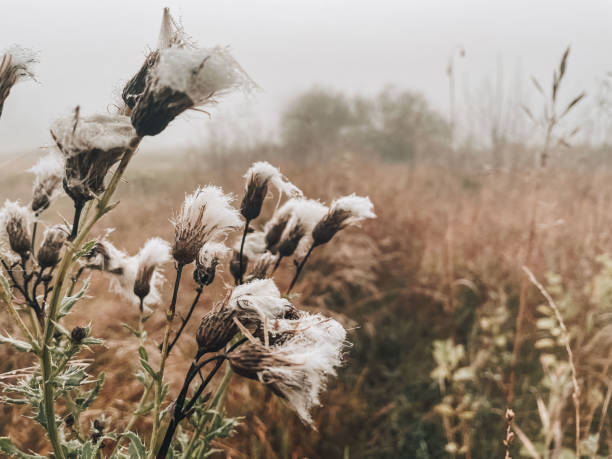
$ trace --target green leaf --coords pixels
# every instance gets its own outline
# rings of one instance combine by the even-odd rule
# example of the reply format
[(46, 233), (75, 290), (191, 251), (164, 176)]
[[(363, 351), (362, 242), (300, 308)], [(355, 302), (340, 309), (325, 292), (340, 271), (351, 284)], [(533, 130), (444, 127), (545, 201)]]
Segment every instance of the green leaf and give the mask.
[(83, 297), (89, 286), (90, 282), (89, 278), (85, 281), (81, 290), (72, 296), (63, 297), (58, 314), (58, 320), (68, 315), (73, 306)]
[(148, 359), (148, 354), (144, 346), (140, 346), (138, 349), (138, 352), (142, 360), (147, 361), (148, 363), (149, 357)]
[(26, 454), (17, 448), (8, 437), (0, 437), (0, 451), (6, 454), (10, 457), (16, 457), (22, 459), (44, 459), (44, 456)]
[(126, 323), (122, 323), (120, 324), (138, 338), (140, 336), (140, 332), (137, 330), (133, 328)]
[(87, 409), (93, 402), (97, 396), (102, 387), (104, 383), (105, 377), (105, 373), (101, 373), (96, 381), (95, 387), (90, 391), (88, 393), (86, 398), (79, 405), (82, 410)]
[(138, 436), (138, 435), (130, 431), (123, 435), (131, 442), (128, 449), (129, 457), (134, 458), (142, 459), (146, 459), (147, 455), (146, 447)]
[(158, 378), (158, 373), (154, 371), (152, 367), (149, 364), (149, 363), (142, 359), (140, 359), (140, 362), (145, 371), (154, 379), (157, 380)]
[(18, 351), (23, 352), (30, 352), (34, 349), (32, 347), (29, 343), (19, 340), (15, 339), (8, 335), (6, 336), (0, 335), (0, 344), (4, 343), (13, 345)]

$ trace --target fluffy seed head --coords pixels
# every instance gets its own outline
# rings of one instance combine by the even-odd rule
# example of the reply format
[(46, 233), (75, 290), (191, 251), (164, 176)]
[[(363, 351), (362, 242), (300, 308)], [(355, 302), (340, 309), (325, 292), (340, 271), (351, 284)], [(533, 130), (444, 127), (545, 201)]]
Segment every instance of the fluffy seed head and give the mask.
[(241, 214), (248, 220), (252, 220), (259, 217), (263, 203), (268, 191), (268, 185), (271, 184), (276, 187), (280, 194), (284, 194), (290, 197), (298, 197), (302, 196), (302, 192), (282, 175), (278, 169), (267, 162), (255, 162), (249, 169), (245, 175), (246, 182), (245, 193), (241, 205)]
[(148, 73), (146, 88), (134, 107), (131, 115), (132, 123), (140, 136), (159, 134), (177, 116), (187, 109), (212, 102), (215, 98), (238, 89), (251, 89), (256, 86), (225, 47), (199, 48), (173, 46), (169, 48), (159, 50), (159, 57)]
[(29, 209), (20, 205), (16, 202), (7, 200), (0, 212), (0, 220), (1, 228), (8, 240), (11, 249), (20, 256), (25, 257), (29, 254), (31, 247), (31, 233), (30, 228), (33, 220), (33, 216)]
[(76, 202), (84, 203), (105, 191), (104, 179), (109, 170), (133, 144), (136, 139), (136, 135), (127, 117), (119, 115), (99, 115), (88, 117), (81, 117), (78, 106), (73, 115), (60, 118), (52, 125), (51, 134), (65, 159), (65, 175), (63, 184), (66, 192)]
[(8, 96), (12, 87), (18, 82), (27, 79), (36, 80), (32, 67), (38, 62), (37, 54), (25, 48), (15, 45), (5, 51), (0, 60), (0, 116), (2, 113), (4, 103)]
[(250, 279), (265, 279), (267, 275), (268, 271), (272, 265), (276, 262), (277, 258), (276, 256), (268, 252), (266, 252), (258, 256), (249, 275)]
[(37, 259), (38, 263), (41, 268), (53, 267), (58, 263), (61, 257), (61, 251), (68, 235), (63, 227), (56, 225), (45, 230), (42, 242), (37, 254)]
[(214, 280), (217, 266), (222, 258), (228, 253), (230, 249), (225, 244), (216, 242), (208, 242), (203, 245), (198, 254), (196, 261), (196, 268), (194, 271), (194, 279), (198, 284), (203, 286), (210, 285)]
[(292, 199), (291, 216), (281, 236), (277, 249), (282, 256), (290, 256), (295, 252), (298, 256), (302, 256), (308, 249), (312, 242), (310, 236), (312, 231), (315, 226), (324, 216), (328, 212), (328, 208), (318, 201), (310, 199)]
[(28, 170), (34, 174), (33, 193), (31, 207), (36, 216), (49, 207), (51, 201), (58, 193), (60, 185), (64, 176), (64, 161), (60, 154), (56, 152), (52, 152), (40, 159), (33, 167)]
[(305, 423), (313, 425), (310, 411), (312, 407), (320, 404), (320, 394), (325, 388), (328, 377), (335, 375), (335, 368), (342, 363), (342, 351), (345, 344), (346, 330), (336, 321), (318, 314), (301, 313), (296, 319), (279, 319), (271, 321), (269, 329), (271, 347), (267, 348), (261, 345), (252, 344), (230, 357), (230, 363), (239, 374), (258, 380), (270, 388), (273, 392), (286, 400), (290, 407), (294, 409)]
[(151, 286), (153, 277), (157, 270), (164, 264), (170, 261), (170, 247), (168, 243), (162, 239), (158, 238), (153, 238), (148, 240), (136, 256), (138, 264), (136, 278), (134, 282), (133, 291), (136, 296), (143, 301), (148, 296), (151, 291)]
[(236, 315), (236, 311), (228, 307), (225, 301), (218, 304), (202, 318), (196, 337), (198, 345), (198, 357), (209, 352), (216, 352), (224, 348), (235, 335), (238, 330), (236, 325), (233, 320)]
[(354, 226), (360, 224), (364, 219), (377, 217), (373, 211), (373, 205), (369, 198), (356, 196), (355, 193), (333, 201), (327, 214), (317, 223), (312, 232), (313, 240), (315, 245), (320, 245), (328, 242), (340, 230), (348, 226)]
[(230, 230), (237, 228), (241, 223), (238, 213), (231, 205), (232, 197), (223, 193), (220, 188), (213, 186), (207, 186), (197, 189), (194, 193), (187, 196), (179, 213), (175, 217), (173, 222), (175, 229), (175, 240), (172, 249), (172, 255), (179, 264), (188, 264), (194, 261), (203, 245), (207, 242), (212, 242), (222, 240)]
[(282, 318), (293, 313), (296, 309), (287, 299), (281, 298), (280, 292), (272, 279), (256, 279), (235, 287), (229, 299), (228, 306), (237, 312), (238, 319), (247, 323), (252, 323), (259, 324), (266, 319)]

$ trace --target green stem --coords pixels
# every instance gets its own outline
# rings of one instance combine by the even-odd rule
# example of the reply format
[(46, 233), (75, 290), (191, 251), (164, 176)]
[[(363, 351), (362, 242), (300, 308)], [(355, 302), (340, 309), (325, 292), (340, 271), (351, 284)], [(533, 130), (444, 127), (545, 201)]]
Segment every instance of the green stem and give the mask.
[(159, 418), (161, 409), (163, 386), (163, 377), (165, 369), (165, 364), (167, 359), (170, 340), (171, 326), (175, 315), (175, 311), (181, 277), (181, 275), (184, 265), (179, 263), (176, 269), (177, 270), (173, 294), (171, 303), (166, 313), (166, 325), (164, 337), (162, 344), (160, 369), (155, 379), (155, 389), (154, 410), (153, 425), (150, 445), (149, 458), (155, 457), (156, 451), (156, 447), (159, 437), (161, 420)]
[(116, 189), (121, 178), (141, 139), (136, 136), (131, 142), (119, 165), (115, 171), (105, 192), (99, 202), (95, 214), (82, 228), (71, 245), (63, 256), (57, 271), (51, 298), (41, 346), (41, 368), (43, 388), (43, 405), (48, 434), (56, 459), (65, 459), (65, 455), (61, 445), (54, 411), (55, 389), (51, 378), (52, 368), (52, 358), (50, 348), (55, 328), (53, 323), (57, 318), (58, 310), (60, 306), (66, 278), (74, 262), (72, 258), (84, 242), (88, 234), (97, 221), (109, 210), (108, 203)]

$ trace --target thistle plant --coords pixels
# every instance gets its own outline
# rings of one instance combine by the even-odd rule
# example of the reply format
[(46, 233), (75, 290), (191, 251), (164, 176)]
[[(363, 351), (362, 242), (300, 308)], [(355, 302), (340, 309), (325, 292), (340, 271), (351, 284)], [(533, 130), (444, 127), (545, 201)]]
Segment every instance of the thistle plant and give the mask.
[[(49, 130), (56, 147), (32, 169), (35, 177), (30, 205), (7, 200), (0, 212), (0, 300), (19, 335), (0, 334), (0, 342), (32, 356), (34, 364), (17, 372), (18, 377), (2, 383), (4, 403), (29, 406), (31, 417), (46, 430), (54, 458), (61, 459), (76, 457), (148, 458), (207, 457), (213, 452), (213, 440), (231, 435), (240, 419), (225, 417), (224, 401), (233, 373), (263, 385), (287, 404), (308, 427), (317, 428), (310, 411), (319, 404), (327, 382), (342, 363), (347, 331), (337, 320), (307, 310), (292, 297), (283, 296), (271, 276), (284, 258), (295, 256), (296, 273), (289, 289), (293, 288), (314, 248), (329, 242), (339, 230), (374, 216), (370, 200), (353, 195), (335, 200), (329, 208), (316, 200), (308, 199), (272, 165), (258, 161), (247, 171), (244, 195), (238, 210), (234, 206), (234, 197), (213, 185), (201, 186), (187, 196), (172, 220), (174, 240), (151, 238), (143, 241), (141, 250), (131, 255), (114, 244), (112, 230), (97, 228), (102, 218), (119, 204), (112, 198), (144, 135), (158, 135), (181, 112), (204, 105), (232, 90), (253, 88), (254, 84), (225, 48), (199, 48), (190, 41), (165, 9), (158, 46), (121, 92), (125, 103), (116, 114), (84, 116), (79, 108), (55, 121)], [(82, 414), (89, 411), (104, 383), (105, 373), (95, 374), (82, 353), (104, 343), (94, 336), (95, 322), (67, 328), (65, 320), (79, 303), (85, 303), (91, 278), (109, 277), (111, 295), (140, 314), (137, 325), (125, 323), (126, 340), (137, 339), (138, 379), (142, 385), (142, 395), (126, 425), (121, 428), (102, 414), (88, 425)], [(171, 354), (196, 312), (202, 318), (195, 337), (197, 346), (180, 390), (175, 393), (168, 385), (165, 371), (169, 358), (184, 358)], [(47, 225), (41, 218), (61, 194), (60, 186), (74, 205), (73, 224)], [(235, 281), (207, 312), (200, 309), (205, 288), (222, 279), (217, 272), (227, 263)], [(190, 268), (197, 286), (188, 312), (177, 321), (178, 298), (187, 295), (181, 282)], [(149, 336), (148, 318), (159, 312), (166, 315), (160, 344)], [(43, 456), (22, 451), (7, 438), (0, 438), (0, 452), (22, 458)], [(275, 189), (278, 193), (277, 208), (268, 222), (260, 221), (264, 205)], [(135, 431), (136, 420), (150, 418), (151, 431)], [(174, 281), (165, 283), (168, 267), (174, 264)], [(35, 237), (37, 225), (45, 228), (38, 244)], [(212, 380), (223, 367), (226, 373), (221, 382)], [(234, 255), (229, 259), (229, 246), (234, 246)]]

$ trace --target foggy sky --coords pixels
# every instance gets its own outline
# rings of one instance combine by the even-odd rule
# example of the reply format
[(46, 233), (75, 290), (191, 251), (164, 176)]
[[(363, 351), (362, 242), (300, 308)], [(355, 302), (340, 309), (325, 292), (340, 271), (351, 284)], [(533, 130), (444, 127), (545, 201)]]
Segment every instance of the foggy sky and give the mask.
[[(139, 68), (149, 48), (155, 46), (163, 6), (169, 6), (174, 16), (180, 18), (187, 33), (202, 46), (230, 45), (233, 54), (264, 91), (248, 98), (238, 97), (211, 109), (215, 124), (232, 121), (259, 134), (271, 131), (284, 104), (295, 94), (316, 84), (348, 92), (374, 94), (388, 84), (420, 91), (445, 115), (448, 111), (448, 82), (445, 71), (452, 50), (460, 44), (467, 52), (465, 59), (456, 59), (458, 94), (466, 87), (476, 88), (487, 77), (492, 79), (501, 64), (508, 79), (525, 78), (525, 88), (532, 73), (547, 82), (565, 46), (572, 45), (568, 77), (569, 92), (584, 88), (594, 94), (597, 81), (612, 69), (612, 2), (604, 0), (503, 0), (394, 0), (227, 0), (159, 1), (155, 0), (53, 1), (2, 0), (0, 23), (0, 49), (16, 43), (39, 51), (41, 63), (36, 67), (40, 84), (26, 82), (15, 86), (6, 103), (0, 123), (0, 152), (15, 154), (49, 144), (49, 122), (79, 104), (84, 114), (106, 111), (117, 98), (123, 83)], [(170, 129), (145, 143), (150, 147), (197, 145), (205, 136), (212, 122), (199, 113), (174, 121)]]

